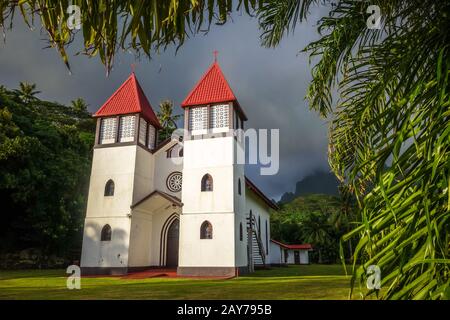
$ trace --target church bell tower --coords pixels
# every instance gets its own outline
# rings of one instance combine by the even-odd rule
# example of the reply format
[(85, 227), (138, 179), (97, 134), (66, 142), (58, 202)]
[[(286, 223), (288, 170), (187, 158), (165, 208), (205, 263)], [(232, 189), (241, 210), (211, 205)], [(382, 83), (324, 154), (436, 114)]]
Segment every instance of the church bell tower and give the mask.
[(233, 276), (247, 271), (247, 236), (244, 232), (246, 224), (245, 207), (245, 184), (244, 165), (236, 163), (236, 153), (238, 148), (244, 148), (244, 144), (235, 135), (235, 129), (242, 129), (247, 118), (229, 85), (216, 59), (182, 103), (185, 116), (184, 154), (182, 199), (183, 205), (180, 221), (180, 244), (178, 274), (194, 276)]
[(91, 172), (87, 209), (85, 221), (81, 262), (82, 274), (125, 274), (132, 262), (129, 252), (130, 243), (131, 213), (130, 206), (153, 190), (154, 184), (151, 168), (154, 162), (152, 151), (156, 148), (157, 133), (161, 126), (133, 72), (127, 79), (93, 116), (97, 119), (97, 125)]

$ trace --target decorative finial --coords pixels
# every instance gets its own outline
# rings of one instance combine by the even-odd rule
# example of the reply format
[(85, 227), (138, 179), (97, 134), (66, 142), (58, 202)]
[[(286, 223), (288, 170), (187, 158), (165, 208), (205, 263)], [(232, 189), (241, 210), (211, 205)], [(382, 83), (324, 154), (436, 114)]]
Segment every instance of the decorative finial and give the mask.
[(214, 57), (214, 62), (217, 62), (218, 51), (216, 50), (213, 51)]
[(135, 73), (135, 65), (133, 62), (131, 65), (132, 73)]

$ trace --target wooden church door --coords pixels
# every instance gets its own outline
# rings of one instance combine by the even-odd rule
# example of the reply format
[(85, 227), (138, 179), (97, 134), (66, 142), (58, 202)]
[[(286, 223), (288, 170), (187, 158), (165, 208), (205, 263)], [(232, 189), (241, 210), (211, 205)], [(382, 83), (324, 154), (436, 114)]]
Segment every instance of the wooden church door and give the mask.
[(179, 240), (179, 220), (177, 219), (175, 220), (174, 220), (169, 228), (167, 238), (167, 246), (166, 261), (166, 265), (169, 267), (176, 267), (178, 266), (178, 262)]

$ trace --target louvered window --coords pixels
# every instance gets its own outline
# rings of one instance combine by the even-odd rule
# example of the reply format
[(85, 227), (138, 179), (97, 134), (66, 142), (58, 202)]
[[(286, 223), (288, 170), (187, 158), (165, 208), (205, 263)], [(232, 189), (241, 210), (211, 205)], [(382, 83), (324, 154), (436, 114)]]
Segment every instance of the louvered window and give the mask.
[(227, 105), (215, 105), (211, 107), (211, 112), (210, 127), (213, 128), (225, 128), (229, 126), (229, 116), (228, 112), (229, 110), (229, 106)]
[(208, 126), (208, 107), (198, 107), (194, 108), (189, 109), (189, 126), (190, 130), (206, 130)]
[(132, 141), (134, 140), (135, 130), (135, 121), (136, 117), (134, 116), (125, 116), (120, 118), (119, 133), (119, 142), (125, 142)]
[(148, 124), (148, 143), (147, 147), (150, 149), (154, 149), (155, 147), (155, 145), (156, 131), (154, 126), (150, 124)]
[(147, 126), (147, 122), (142, 118), (140, 118), (139, 131), (139, 143), (146, 145)]
[(116, 138), (117, 118), (113, 117), (115, 118), (105, 118), (101, 120), (100, 132), (100, 136), (99, 143), (102, 144), (114, 143)]

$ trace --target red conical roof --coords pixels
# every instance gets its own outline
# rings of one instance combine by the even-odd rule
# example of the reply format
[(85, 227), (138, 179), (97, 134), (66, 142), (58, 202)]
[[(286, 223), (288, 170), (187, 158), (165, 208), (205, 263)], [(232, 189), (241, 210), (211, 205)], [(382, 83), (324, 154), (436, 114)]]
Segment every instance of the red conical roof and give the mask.
[(225, 77), (217, 61), (215, 61), (204, 74), (200, 80), (184, 100), (181, 105), (183, 107), (196, 106), (224, 102), (234, 102), (237, 108), (240, 112), (245, 120), (247, 119)]
[(161, 128), (159, 121), (154, 112), (139, 83), (134, 73), (132, 73), (129, 77), (116, 91), (103, 105), (94, 115), (94, 117), (101, 117), (117, 115), (140, 113), (144, 118), (157, 128)]
[[(240, 110), (239, 104), (222, 71), (218, 63), (215, 61), (209, 68), (196, 85), (181, 104), (182, 107), (194, 106), (224, 102), (235, 102)], [(242, 109), (241, 111), (243, 115)]]

